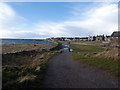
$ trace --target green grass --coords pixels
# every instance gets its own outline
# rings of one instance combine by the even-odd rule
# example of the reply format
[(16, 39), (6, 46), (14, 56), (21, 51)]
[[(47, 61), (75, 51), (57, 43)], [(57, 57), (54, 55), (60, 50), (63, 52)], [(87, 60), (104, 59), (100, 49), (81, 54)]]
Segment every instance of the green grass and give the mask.
[(65, 43), (74, 42), (72, 41), (68, 41), (70, 40), (66, 41), (57, 41), (60, 43)]
[(74, 51), (75, 49), (75, 52), (80, 52), (82, 55), (87, 54), (94, 55), (92, 54), (100, 52), (106, 49), (104, 48), (102, 48), (98, 46), (94, 46), (86, 45), (81, 45), (71, 44), (73, 45), (69, 45), (71, 46)]
[(62, 47), (62, 46), (59, 42), (57, 46), (50, 49), (52, 51), (56, 50), (60, 50)]
[(96, 44), (100, 43), (99, 44), (103, 41), (88, 41), (78, 40), (74, 40), (76, 41), (72, 41), (72, 43), (88, 43), (86, 42), (93, 43), (98, 43)]
[(106, 49), (98, 46), (81, 45), (76, 45), (72, 44), (71, 46), (74, 51), (75, 52), (71, 53), (72, 57), (79, 62), (87, 63), (87, 64), (96, 66), (97, 67), (107, 71), (107, 72), (112, 73), (110, 74), (116, 77), (118, 76), (118, 62), (114, 60), (110, 59), (104, 58), (95, 57), (95, 54), (101, 52), (105, 50)]

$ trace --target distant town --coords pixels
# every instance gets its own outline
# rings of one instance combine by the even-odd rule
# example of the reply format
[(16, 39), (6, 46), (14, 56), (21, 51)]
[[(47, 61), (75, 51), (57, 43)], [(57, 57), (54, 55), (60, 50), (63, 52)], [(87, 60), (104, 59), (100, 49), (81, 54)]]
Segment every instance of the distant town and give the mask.
[(109, 43), (112, 45), (110, 46), (118, 47), (119, 45), (119, 41), (118, 37), (120, 37), (120, 31), (115, 31), (110, 35), (106, 35), (106, 37), (103, 33), (103, 35), (92, 36), (84, 37), (59, 37), (53, 38), (55, 37), (49, 38), (45, 39), (47, 40), (54, 41), (75, 41), (79, 40), (84, 41), (103, 41), (103, 43)]

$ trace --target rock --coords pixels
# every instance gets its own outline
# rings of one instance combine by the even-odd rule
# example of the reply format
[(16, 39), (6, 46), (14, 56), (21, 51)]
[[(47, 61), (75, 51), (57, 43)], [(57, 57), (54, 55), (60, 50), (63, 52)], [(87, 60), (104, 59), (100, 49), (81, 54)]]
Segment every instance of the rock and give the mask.
[(53, 51), (51, 54), (55, 54)]
[(34, 56), (31, 55), (30, 57), (32, 58)]
[(44, 56), (43, 53), (40, 57), (40, 59), (44, 59)]
[(37, 67), (36, 67), (35, 71), (40, 71), (40, 66), (39, 66)]
[(39, 61), (42, 63), (43, 61), (44, 60)]
[(95, 51), (93, 54), (97, 54)]
[(89, 56), (91, 55), (87, 54), (84, 56), (91, 57)]
[(109, 51), (108, 47), (106, 50), (107, 51)]
[(50, 53), (46, 54), (49, 55), (50, 55)]
[(41, 50), (44, 52), (48, 51), (44, 48)]

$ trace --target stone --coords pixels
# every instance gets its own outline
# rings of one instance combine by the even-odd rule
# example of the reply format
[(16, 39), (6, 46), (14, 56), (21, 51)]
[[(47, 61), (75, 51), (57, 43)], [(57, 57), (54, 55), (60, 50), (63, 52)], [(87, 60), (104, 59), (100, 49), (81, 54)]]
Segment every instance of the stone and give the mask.
[(44, 48), (41, 50), (44, 52), (48, 51)]
[(35, 71), (40, 71), (40, 66), (39, 66), (37, 67), (36, 67)]
[(44, 56), (43, 53), (40, 57), (40, 59), (44, 59)]

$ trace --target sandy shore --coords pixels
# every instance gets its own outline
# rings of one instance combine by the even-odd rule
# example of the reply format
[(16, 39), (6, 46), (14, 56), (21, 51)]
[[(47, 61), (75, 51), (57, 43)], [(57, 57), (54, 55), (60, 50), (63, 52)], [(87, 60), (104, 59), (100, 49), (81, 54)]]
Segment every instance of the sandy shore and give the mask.
[(35, 51), (44, 49), (49, 50), (51, 48), (56, 46), (58, 44), (53, 43), (51, 44), (14, 44), (6, 45), (2, 45), (2, 54), (11, 53), (13, 53), (25, 51), (31, 51), (35, 50)]

